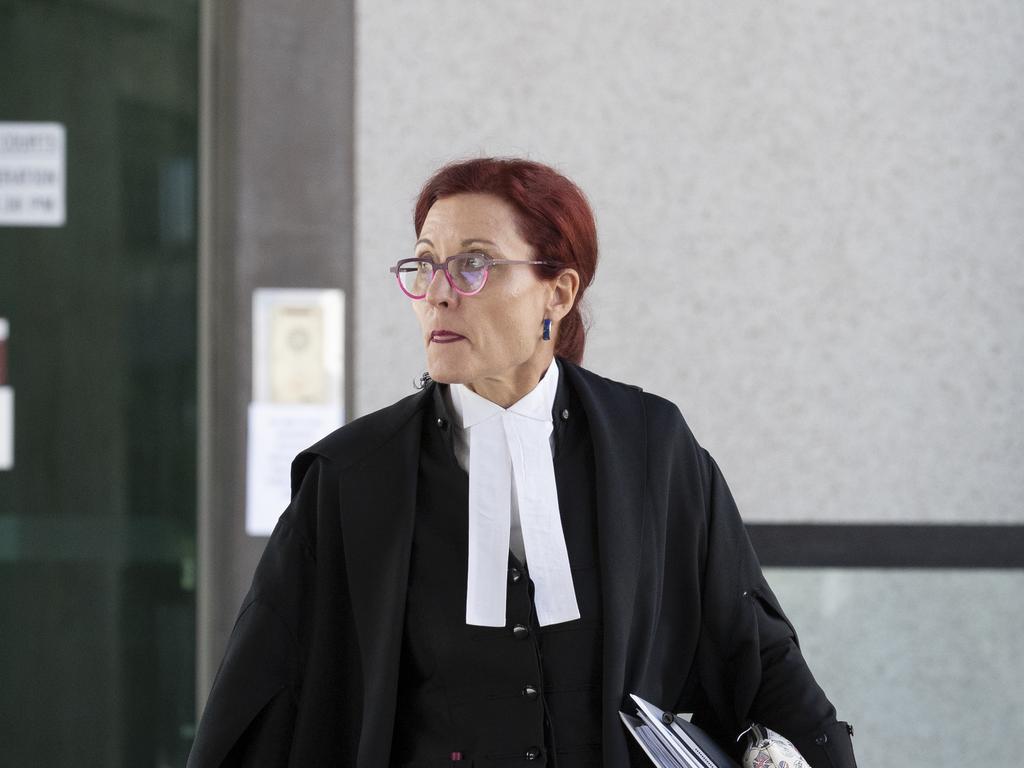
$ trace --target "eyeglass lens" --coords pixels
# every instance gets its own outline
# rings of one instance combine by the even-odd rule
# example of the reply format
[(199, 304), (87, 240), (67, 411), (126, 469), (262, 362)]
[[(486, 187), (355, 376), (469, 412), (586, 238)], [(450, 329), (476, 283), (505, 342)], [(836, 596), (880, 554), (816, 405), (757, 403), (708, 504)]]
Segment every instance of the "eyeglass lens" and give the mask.
[[(460, 292), (472, 294), (481, 289), (486, 279), (488, 260), (478, 254), (459, 254), (448, 259), (446, 263), (448, 273), (455, 288)], [(400, 264), (398, 272), (404, 288), (409, 294), (418, 297), (426, 294), (434, 273), (434, 264), (426, 260), (410, 260)]]

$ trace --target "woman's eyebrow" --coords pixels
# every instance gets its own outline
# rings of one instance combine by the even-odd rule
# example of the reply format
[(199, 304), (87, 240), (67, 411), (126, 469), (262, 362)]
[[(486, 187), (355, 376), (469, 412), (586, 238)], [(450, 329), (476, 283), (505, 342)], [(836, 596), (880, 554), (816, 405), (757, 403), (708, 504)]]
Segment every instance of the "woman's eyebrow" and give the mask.
[[(496, 243), (490, 240), (483, 238), (470, 238), (462, 241), (461, 246), (466, 247), (475, 243), (485, 244), (497, 247)], [(421, 238), (416, 242), (415, 246), (419, 246), (421, 244), (425, 244), (433, 248), (435, 247), (432, 241), (427, 238)]]

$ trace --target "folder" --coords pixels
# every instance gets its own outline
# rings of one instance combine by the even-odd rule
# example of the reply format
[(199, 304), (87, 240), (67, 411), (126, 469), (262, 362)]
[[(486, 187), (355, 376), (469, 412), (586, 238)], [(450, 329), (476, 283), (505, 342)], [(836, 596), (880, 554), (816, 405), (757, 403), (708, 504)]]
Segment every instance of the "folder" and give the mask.
[(657, 768), (740, 768), (707, 733), (681, 716), (664, 711), (634, 694), (630, 695), (637, 708), (635, 717), (620, 711), (620, 716), (628, 730)]

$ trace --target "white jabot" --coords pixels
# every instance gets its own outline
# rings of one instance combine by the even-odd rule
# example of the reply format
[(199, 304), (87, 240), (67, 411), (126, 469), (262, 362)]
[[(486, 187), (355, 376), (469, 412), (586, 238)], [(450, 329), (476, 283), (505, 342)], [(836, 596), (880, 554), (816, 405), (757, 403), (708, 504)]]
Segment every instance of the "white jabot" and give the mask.
[(469, 518), (469, 540), (466, 617), (467, 624), (483, 626), (505, 626), (509, 551), (513, 514), (518, 513), (524, 551), (535, 588), (534, 601), (539, 624), (548, 625), (580, 618), (559, 510), (550, 438), (553, 428), (551, 415), (559, 376), (558, 364), (553, 359), (543, 378), (533, 390), (506, 410), (459, 384), (450, 385), (450, 391), (456, 426), (468, 432)]

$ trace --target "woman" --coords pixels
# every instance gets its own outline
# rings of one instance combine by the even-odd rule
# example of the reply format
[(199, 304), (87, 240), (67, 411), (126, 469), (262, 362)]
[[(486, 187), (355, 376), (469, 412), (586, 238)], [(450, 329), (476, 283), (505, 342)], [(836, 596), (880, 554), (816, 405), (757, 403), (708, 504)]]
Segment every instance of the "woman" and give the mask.
[(422, 391), (338, 430), (294, 460), (293, 500), (274, 531), (246, 597), (201, 722), (189, 766), (318, 766), (639, 766), (648, 764), (618, 721), (631, 692), (670, 710), (695, 712), (694, 719), (727, 747), (754, 720), (788, 736), (816, 768), (855, 766), (849, 732), (805, 666), (796, 637), (762, 574), (724, 480), (712, 458), (698, 445), (673, 403), (579, 368), (585, 342), (580, 302), (595, 273), (597, 234), (587, 200), (574, 184), (545, 165), (519, 160), (476, 159), (443, 167), (424, 186), (415, 209), (416, 252), (392, 267), (418, 318), (430, 374)]

